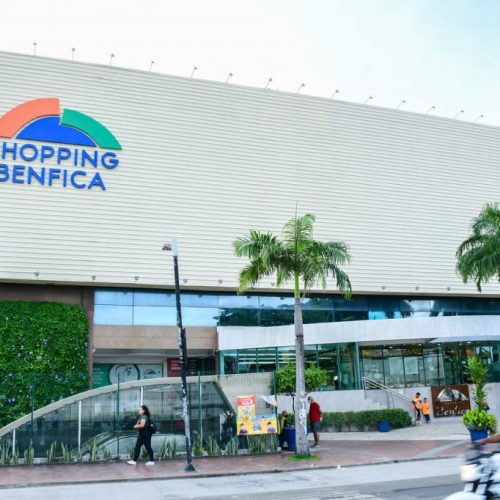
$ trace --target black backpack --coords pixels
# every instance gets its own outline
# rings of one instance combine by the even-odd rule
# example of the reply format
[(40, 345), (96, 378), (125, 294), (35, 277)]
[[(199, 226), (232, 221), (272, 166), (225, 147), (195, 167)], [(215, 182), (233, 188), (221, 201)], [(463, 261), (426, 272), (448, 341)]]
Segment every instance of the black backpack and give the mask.
[(157, 432), (157, 428), (153, 421), (150, 419), (149, 418), (148, 428), (151, 435), (155, 434)]

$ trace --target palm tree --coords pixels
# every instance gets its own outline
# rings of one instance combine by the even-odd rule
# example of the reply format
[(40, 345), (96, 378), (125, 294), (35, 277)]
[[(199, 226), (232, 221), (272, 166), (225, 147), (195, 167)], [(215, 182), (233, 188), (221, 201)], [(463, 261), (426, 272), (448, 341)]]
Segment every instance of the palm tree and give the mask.
[(460, 244), (457, 250), (456, 255), (458, 261), (456, 267), (465, 284), (470, 279), (474, 280), (479, 291), (481, 291), (481, 284), (487, 282), (492, 278), (497, 277), (500, 282), (500, 207), (498, 203), (488, 203), (483, 209), (477, 218), (474, 219), (472, 226), (472, 235)]
[(293, 283), (295, 301), (294, 308), (294, 316), (296, 359), (296, 384), (297, 406), (296, 431), (297, 453), (307, 455), (309, 451), (307, 439), (307, 407), (304, 374), (304, 347), (301, 297), (314, 285), (319, 282), (324, 290), (327, 284), (327, 278), (330, 274), (336, 282), (337, 287), (348, 297), (351, 293), (351, 284), (348, 276), (339, 266), (348, 263), (350, 259), (348, 246), (342, 241), (321, 242), (313, 239), (313, 227), (316, 217), (310, 213), (299, 217), (297, 215), (285, 224), (281, 237), (251, 229), (249, 236), (239, 237), (233, 244), (236, 256), (249, 258), (250, 262), (241, 271), (239, 276), (240, 292), (257, 284), (262, 278), (276, 276), (276, 287), (281, 287), (287, 283)]

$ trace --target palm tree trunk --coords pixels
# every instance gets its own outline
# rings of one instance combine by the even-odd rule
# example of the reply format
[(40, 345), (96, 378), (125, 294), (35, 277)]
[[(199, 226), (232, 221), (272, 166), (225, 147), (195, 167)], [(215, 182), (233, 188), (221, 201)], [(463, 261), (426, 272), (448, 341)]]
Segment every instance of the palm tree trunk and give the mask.
[(295, 422), (297, 453), (303, 455), (309, 455), (307, 427), (307, 405), (305, 385), (304, 364), (304, 348), (303, 325), (300, 293), (295, 295), (294, 314), (295, 343), (296, 357), (296, 402), (295, 413), (296, 417)]

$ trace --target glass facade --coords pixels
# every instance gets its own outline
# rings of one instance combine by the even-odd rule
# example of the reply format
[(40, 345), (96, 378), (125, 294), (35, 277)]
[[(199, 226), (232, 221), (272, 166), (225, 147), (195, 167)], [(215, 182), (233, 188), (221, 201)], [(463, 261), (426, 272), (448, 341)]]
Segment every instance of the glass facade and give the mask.
[[(490, 367), (491, 380), (500, 382), (500, 344), (472, 343), (460, 343), (359, 346), (355, 343), (341, 344), (322, 344), (305, 346), (305, 366), (316, 366), (326, 369), (331, 377), (325, 390), (353, 389), (362, 387), (361, 378), (365, 376), (390, 387), (399, 388), (461, 383), (465, 381), (464, 366), (468, 354), (475, 353)], [(500, 315), (500, 298), (482, 298), (440, 297), (434, 298), (375, 296), (357, 296), (347, 299), (337, 296), (312, 296), (305, 297), (302, 304), (304, 324), (329, 322), (469, 315)], [(253, 326), (260, 327), (289, 325), (294, 323), (294, 301), (290, 294), (251, 294), (182, 292), (183, 322), (185, 326)], [(167, 326), (176, 324), (175, 296), (173, 291), (100, 289), (95, 292), (94, 323), (102, 325), (146, 325)], [(225, 374), (266, 372), (276, 370), (295, 360), (294, 346), (270, 348), (239, 349), (220, 353), (220, 372)]]
[[(305, 365), (323, 368), (329, 372), (329, 382), (322, 390), (358, 389), (362, 387), (362, 377), (366, 377), (392, 388), (418, 387), (453, 384), (468, 383), (464, 368), (467, 357), (476, 354), (489, 369), (490, 382), (500, 382), (500, 344), (479, 343), (414, 344), (381, 346), (359, 346), (355, 343), (341, 344), (318, 344), (305, 346)], [(295, 362), (295, 349), (292, 345), (287, 347), (246, 349), (221, 352), (221, 366), (226, 374), (272, 371), (283, 367), (290, 362)]]
[[(356, 365), (356, 346), (353, 342), (348, 344), (337, 344), (305, 345), (305, 367), (320, 367), (326, 369), (329, 374), (329, 383), (322, 389), (326, 390), (345, 389), (355, 389), (361, 387)], [(291, 345), (286, 347), (246, 349), (221, 352), (221, 367), (224, 367), (224, 374), (230, 374), (259, 372), (272, 371), (282, 368), (289, 363), (295, 362), (295, 348)]]
[[(382, 296), (355, 296), (349, 300), (338, 296), (311, 296), (303, 299), (303, 315), (304, 323), (317, 323), (362, 320), (368, 320), (483, 314), (500, 314), (500, 299), (470, 298), (458, 298), (454, 297), (429, 299)], [(185, 326), (277, 326), (293, 324), (293, 298), (289, 295), (260, 295), (252, 294), (246, 295), (182, 292), (183, 322)], [(176, 324), (175, 296), (173, 291), (100, 289), (95, 292), (94, 323), (101, 325), (125, 325), (164, 326)]]

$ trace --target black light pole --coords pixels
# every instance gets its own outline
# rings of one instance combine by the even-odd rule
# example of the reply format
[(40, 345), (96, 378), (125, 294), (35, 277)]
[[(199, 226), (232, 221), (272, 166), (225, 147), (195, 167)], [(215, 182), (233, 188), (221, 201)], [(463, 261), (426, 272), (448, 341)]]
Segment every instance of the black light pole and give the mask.
[(180, 291), (178, 264), (178, 255), (177, 240), (172, 238), (172, 242), (164, 244), (162, 250), (172, 251), (173, 255), (174, 268), (175, 288), (177, 316), (178, 341), (181, 366), (182, 394), (183, 406), (183, 416), (185, 433), (187, 457), (187, 465), (185, 469), (186, 472), (192, 472), (196, 470), (192, 462), (192, 450), (191, 443), (190, 420), (189, 401), (188, 397), (186, 377), (187, 371), (187, 351), (185, 331), (182, 325), (182, 317)]

